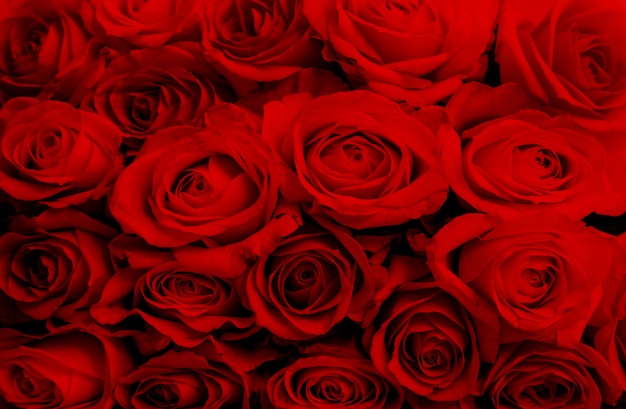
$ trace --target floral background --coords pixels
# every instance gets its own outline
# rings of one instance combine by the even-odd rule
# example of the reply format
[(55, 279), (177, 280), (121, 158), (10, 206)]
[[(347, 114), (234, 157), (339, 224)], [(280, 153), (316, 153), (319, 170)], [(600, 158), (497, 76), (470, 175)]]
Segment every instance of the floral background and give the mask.
[(626, 407), (626, 30), (626, 2), (620, 0), (115, 0), (0, 0), (0, 408), (244, 408), (509, 409)]

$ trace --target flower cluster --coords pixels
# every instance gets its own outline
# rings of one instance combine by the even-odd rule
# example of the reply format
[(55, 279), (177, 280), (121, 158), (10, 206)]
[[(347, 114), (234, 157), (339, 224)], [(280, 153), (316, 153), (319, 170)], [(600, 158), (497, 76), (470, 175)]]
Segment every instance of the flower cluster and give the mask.
[(626, 406), (626, 2), (617, 0), (0, 0), (0, 408), (137, 409), (164, 408), (219, 409), (371, 408), (376, 409), (595, 409)]

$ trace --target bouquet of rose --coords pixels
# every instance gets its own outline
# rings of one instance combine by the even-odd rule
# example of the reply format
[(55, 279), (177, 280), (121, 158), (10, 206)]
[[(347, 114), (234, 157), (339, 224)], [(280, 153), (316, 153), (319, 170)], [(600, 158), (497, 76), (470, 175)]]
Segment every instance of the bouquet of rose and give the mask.
[(241, 408), (506, 409), (626, 407), (626, 4), (625, 0), (73, 0), (0, 0), (0, 407), (53, 409)]

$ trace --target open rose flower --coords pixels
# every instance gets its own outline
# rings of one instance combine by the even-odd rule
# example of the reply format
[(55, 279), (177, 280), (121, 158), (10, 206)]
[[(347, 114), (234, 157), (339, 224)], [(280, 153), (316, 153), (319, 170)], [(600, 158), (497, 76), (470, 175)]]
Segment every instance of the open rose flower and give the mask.
[(549, 344), (533, 342), (507, 345), (503, 347), (494, 365), (485, 380), (485, 395), (492, 403), (495, 409), (524, 409), (547, 408), (580, 409), (599, 409), (602, 402), (614, 404), (619, 392), (611, 373), (598, 353), (589, 347), (581, 344), (572, 349), (561, 349)]
[(227, 87), (219, 82), (216, 74), (202, 61), (197, 57), (202, 53), (200, 46), (189, 43), (180, 43), (175, 45), (132, 51), (128, 54), (115, 59), (111, 62), (87, 99), (83, 101), (84, 105), (91, 107), (99, 114), (109, 119), (123, 131), (127, 143), (137, 145), (147, 136), (167, 126), (184, 124), (200, 125), (205, 111), (215, 104), (232, 98)]
[(623, 29), (626, 22), (626, 6), (620, 1), (604, 0), (590, 3), (585, 0), (549, 0), (542, 2), (527, 0), (507, 0), (502, 2), (498, 34), (496, 57), (499, 63), (502, 81), (519, 83), (544, 104), (581, 113), (604, 113), (613, 109), (624, 107), (626, 100), (626, 34)]
[(40, 339), (7, 349), (0, 349), (0, 405), (11, 408), (97, 408), (108, 409), (114, 407), (113, 388), (121, 377), (132, 370), (133, 360), (126, 346), (119, 340), (100, 335), (81, 329), (66, 328)]
[[(578, 342), (586, 325), (602, 296), (602, 281), (610, 273), (615, 257), (614, 238), (586, 226), (582, 223), (568, 220), (562, 215), (550, 213), (536, 213), (503, 222), (482, 214), (468, 214), (455, 219), (438, 232), (428, 250), (429, 264), (436, 278), (454, 285), (461, 290), (461, 297), (474, 300), (477, 305), (487, 302), (489, 308), (497, 312), (501, 324), (500, 339), (502, 343), (515, 342), (524, 339), (555, 340), (559, 345), (570, 346)], [(458, 262), (453, 266), (450, 253), (457, 254)], [(494, 337), (484, 332), (485, 337)]]
[(251, 310), (255, 312), (257, 324), (267, 328), (273, 333), (288, 340), (306, 340), (325, 334), (335, 325), (347, 317), (360, 322), (366, 313), (378, 283), (382, 278), (384, 273), (374, 266), (370, 266), (366, 254), (357, 242), (346, 232), (337, 227), (329, 231), (307, 225), (287, 238), (270, 254), (262, 257), (248, 274), (246, 284), (246, 294)]
[(211, 332), (221, 329), (241, 329), (250, 327), (254, 321), (251, 313), (243, 308), (238, 295), (231, 281), (227, 278), (198, 273), (182, 269), (176, 261), (165, 261), (149, 269), (131, 267), (119, 269), (104, 288), (100, 301), (91, 308), (91, 315), (101, 324), (117, 328), (116, 332), (125, 327), (123, 321), (136, 315), (151, 327), (150, 334), (164, 344), (170, 339), (176, 344), (188, 347), (193, 347), (206, 340)]
[(156, 47), (162, 45), (176, 35), (182, 33), (192, 35), (194, 26), (197, 32), (199, 28), (199, 22), (194, 17), (202, 1), (198, 0), (134, 0), (128, 1), (86, 0), (82, 2), (81, 14), (87, 30), (97, 37), (108, 43), (121, 48), (126, 43), (140, 47)]
[(0, 109), (0, 188), (13, 198), (22, 201), (40, 201), (50, 206), (57, 207), (83, 203), (91, 199), (100, 199), (108, 193), (115, 178), (122, 169), (122, 157), (118, 150), (121, 144), (121, 132), (109, 121), (95, 114), (77, 109), (66, 103), (54, 101), (41, 101), (31, 98), (22, 97), (13, 99)]
[(323, 96), (313, 99), (307, 93), (287, 97), (281, 102), (271, 102), (265, 106), (263, 136), (295, 174), (288, 177), (284, 189), (286, 195), (311, 204), (309, 212), (328, 215), (343, 225), (358, 229), (399, 224), (436, 211), (445, 200), (448, 189), (440, 169), (441, 164), (437, 152), (437, 140), (432, 130), (419, 120), (403, 111), (399, 105), (369, 91), (354, 91)]
[(163, 355), (151, 359), (120, 380), (115, 390), (115, 399), (123, 409), (177, 408), (216, 409), (239, 408), (245, 409), (249, 408), (247, 387), (241, 375), (234, 372), (224, 364), (210, 360), (205, 357), (188, 351), (178, 352), (170, 350)]
[[(506, 217), (514, 216), (524, 212), (534, 212), (541, 208), (554, 210), (579, 219), (601, 208), (609, 187), (606, 172), (607, 156), (603, 147), (592, 131), (583, 129), (568, 116), (551, 117), (539, 110), (530, 108), (519, 110), (520, 101), (524, 101), (525, 96), (518, 87), (510, 84), (494, 89), (473, 82), (453, 96), (446, 108), (460, 136), (452, 132), (448, 133), (443, 141), (442, 157), (446, 176), (452, 189), (458, 196), (477, 210)], [(499, 106), (497, 116), (484, 118), (493, 112), (479, 107)]]
[(320, 37), (325, 41), (324, 58), (330, 61), (337, 61), (355, 85), (364, 84), (367, 88), (397, 101), (405, 101), (412, 105), (423, 106), (432, 104), (451, 94), (467, 78), (481, 74), (482, 66), (486, 61), (481, 57), (492, 40), (498, 6), (498, 0), (487, 0), (471, 3), (461, 0), (446, 1), (430, 0), (305, 0), (305, 14)]
[(16, 0), (11, 3), (0, 16), (0, 105), (14, 96), (36, 96), (77, 102), (84, 91), (87, 84), (97, 78), (104, 66), (104, 60), (99, 57), (102, 46), (98, 41), (91, 39), (82, 27), (75, 2), (60, 0), (53, 0), (44, 3), (26, 0)]
[(70, 321), (76, 313), (85, 310), (98, 299), (106, 282), (113, 275), (107, 247), (108, 240), (116, 234), (115, 230), (98, 222), (75, 210), (64, 209), (62, 210), (49, 210), (34, 218), (19, 216), (11, 223), (10, 232), (0, 236), (0, 267), (4, 273), (0, 283), (0, 298), (10, 303), (11, 307), (0, 312), (0, 323), (7, 323), (34, 320), (43, 320), (53, 316)]
[(217, 63), (222, 69), (223, 74), (255, 81), (272, 81), (282, 79), (306, 67), (314, 65), (321, 59), (320, 51), (321, 47), (311, 39), (312, 31), (302, 11), (302, 0), (264, 0), (260, 1), (250, 0), (206, 1), (202, 14), (204, 23), (203, 43), (209, 60)]
[(299, 358), (287, 367), (280, 370), (268, 380), (266, 388), (267, 398), (272, 403), (262, 407), (281, 409), (322, 407), (329, 408), (334, 407), (368, 409), (399, 409), (402, 404), (402, 394), (374, 368), (369, 360), (347, 356), (340, 356), (325, 354), (314, 354)]
[(123, 171), (116, 183), (110, 202), (110, 210), (126, 232), (136, 234), (156, 247), (175, 247), (202, 240), (210, 246), (223, 245), (241, 241), (264, 227), (275, 211), (278, 194), (278, 183), (269, 151), (258, 138), (252, 129), (244, 124), (234, 123), (217, 125), (206, 128), (176, 127), (164, 129), (153, 135), (142, 148), (134, 162)]
[[(366, 329), (364, 342), (377, 369), (387, 377), (404, 388), (413, 403), (420, 396), (436, 401), (459, 401), (471, 393), (476, 393), (480, 360), (473, 321), (467, 310), (450, 294), (445, 291), (446, 283), (428, 281), (407, 283), (399, 286), (383, 305), (372, 325)], [(405, 268), (415, 269), (420, 261), (416, 259), (408, 259), (403, 263)], [(400, 268), (400, 263), (393, 263), (390, 268)]]

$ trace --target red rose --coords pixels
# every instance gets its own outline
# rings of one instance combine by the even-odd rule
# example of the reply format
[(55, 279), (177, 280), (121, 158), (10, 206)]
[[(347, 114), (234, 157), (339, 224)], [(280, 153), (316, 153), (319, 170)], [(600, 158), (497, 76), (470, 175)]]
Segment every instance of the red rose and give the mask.
[(208, 275), (182, 269), (176, 261), (168, 261), (160, 263), (149, 269), (132, 267), (119, 269), (104, 288), (100, 301), (91, 308), (91, 315), (101, 324), (119, 329), (124, 328), (123, 321), (138, 315), (150, 328), (147, 332), (162, 345), (170, 339), (176, 344), (186, 347), (194, 347), (208, 338), (210, 333), (216, 330), (240, 329), (250, 327), (254, 322), (252, 314), (244, 309), (232, 282), (227, 278)]
[(622, 390), (626, 391), (626, 320), (622, 318), (618, 320), (614, 320), (598, 330), (593, 337), (595, 349), (605, 358)]
[(298, 71), (302, 68), (314, 65), (321, 59), (319, 44), (313, 42), (311, 38), (311, 29), (302, 12), (302, 0), (266, 0), (262, 1), (246, 0), (241, 1), (231, 0), (218, 1), (207, 1), (204, 6), (203, 17), (204, 26), (203, 41), (209, 60), (217, 63), (221, 68), (224, 75), (232, 75), (254, 81), (272, 81), (282, 79)]
[(339, 356), (324, 354), (315, 354), (300, 358), (285, 368), (279, 371), (268, 380), (266, 388), (267, 397), (270, 403), (262, 407), (281, 409), (323, 407), (336, 407), (372, 409), (399, 409), (403, 403), (402, 394), (398, 390), (376, 371), (369, 360), (347, 356)]
[(278, 192), (278, 183), (268, 150), (257, 137), (253, 129), (242, 123), (214, 125), (205, 129), (178, 127), (164, 129), (154, 134), (142, 148), (134, 162), (122, 172), (115, 186), (110, 202), (110, 210), (126, 232), (137, 234), (151, 244), (158, 247), (175, 247), (202, 240), (210, 247), (238, 242), (263, 228), (269, 220), (276, 207)]
[(123, 409), (144, 409), (169, 407), (203, 409), (249, 408), (247, 387), (242, 377), (223, 364), (209, 360), (205, 357), (188, 351), (179, 352), (169, 351), (163, 355), (153, 358), (142, 365), (133, 372), (121, 379), (115, 390), (115, 398)]
[(326, 214), (345, 226), (358, 229), (399, 224), (436, 211), (446, 198), (448, 188), (440, 170), (440, 160), (437, 154), (437, 141), (433, 132), (421, 121), (407, 114), (395, 103), (368, 91), (355, 91), (323, 96), (313, 99), (307, 93), (287, 97), (281, 102), (273, 102), (266, 105), (262, 135), (291, 169), (284, 191), (286, 196), (291, 196), (304, 202), (312, 202), (309, 212), (316, 214)]
[(71, 0), (53, 0), (46, 2), (23, 0), (14, 0), (0, 16), (0, 106), (14, 96), (38, 96), (42, 98), (53, 98), (76, 103), (89, 83), (97, 78), (104, 66), (104, 60), (97, 58), (102, 47), (100, 43), (90, 38), (83, 28), (77, 16), (78, 7), (76, 2)]
[[(528, 339), (556, 340), (559, 345), (570, 346), (578, 342), (586, 325), (602, 296), (602, 283), (613, 267), (615, 246), (612, 237), (587, 227), (583, 223), (571, 221), (560, 215), (551, 213), (536, 213), (503, 222), (482, 214), (470, 214), (456, 218), (438, 232), (428, 250), (429, 264), (436, 279), (453, 284), (461, 293), (459, 297), (477, 305), (487, 303), (484, 308), (497, 312), (500, 324), (500, 342), (505, 343)], [(458, 254), (458, 267), (453, 267), (451, 255)], [(483, 337), (493, 338), (493, 334), (478, 332), (479, 340)], [(498, 324), (494, 321), (494, 333)]]
[(613, 405), (620, 394), (605, 363), (596, 351), (585, 345), (579, 344), (572, 350), (558, 348), (553, 345), (535, 342), (507, 345), (503, 347), (493, 367), (486, 378), (484, 392), (496, 409), (518, 408), (523, 409), (548, 408), (579, 409), (599, 409), (602, 401)]
[[(446, 284), (442, 282), (413, 282), (400, 285), (383, 305), (372, 326), (366, 329), (365, 342), (376, 368), (387, 377), (404, 388), (413, 403), (419, 395), (437, 401), (459, 401), (470, 393), (477, 393), (477, 384), (480, 362), (474, 326), (471, 317), (463, 306), (452, 295), (445, 292)], [(416, 268), (417, 260), (408, 259), (406, 268)]]
[(11, 231), (0, 236), (0, 268), (4, 272), (0, 284), (0, 298), (10, 305), (9, 309), (0, 312), (0, 322), (10, 324), (33, 320), (43, 320), (53, 316), (69, 321), (76, 319), (79, 312), (85, 313), (87, 308), (98, 299), (106, 282), (113, 275), (107, 247), (108, 240), (116, 234), (115, 230), (91, 219), (87, 216), (74, 210), (64, 209), (62, 210), (49, 210), (34, 218), (19, 216), (13, 221), (10, 227)]
[(331, 328), (347, 317), (359, 322), (364, 319), (378, 285), (383, 279), (385, 273), (380, 266), (370, 266), (366, 255), (358, 242), (342, 229), (335, 227), (329, 232), (312, 226), (306, 226), (285, 239), (271, 254), (261, 257), (248, 274), (245, 293), (258, 325), (268, 328), (273, 333), (287, 340), (306, 340), (328, 333)]
[(29, 342), (13, 348), (0, 350), (0, 406), (14, 408), (112, 408), (114, 404), (112, 393), (114, 386), (122, 376), (132, 370), (133, 360), (127, 349), (119, 340), (103, 336), (80, 329), (67, 328), (56, 332), (42, 339)]
[(57, 207), (83, 203), (91, 199), (100, 199), (108, 193), (115, 178), (122, 167), (122, 157), (118, 150), (121, 144), (121, 133), (114, 125), (104, 118), (92, 113), (76, 109), (67, 103), (52, 101), (41, 101), (24, 97), (13, 99), (4, 105), (0, 113), (0, 188), (9, 194), (14, 199), (25, 201), (39, 201), (50, 206)]
[(150, 49), (135, 50), (126, 55), (115, 59), (110, 63), (89, 97), (83, 104), (92, 107), (96, 112), (112, 121), (123, 131), (127, 142), (136, 147), (146, 136), (166, 127), (178, 124), (201, 125), (203, 116), (206, 110), (217, 103), (233, 99), (225, 85), (220, 84), (216, 74), (198, 57), (202, 52), (199, 45), (190, 43), (180, 43), (174, 46), (166, 46)]
[[(509, 217), (543, 208), (554, 210), (579, 219), (602, 207), (609, 187), (606, 172), (607, 156), (601, 144), (591, 131), (582, 128), (568, 116), (551, 117), (541, 111), (527, 107), (520, 110), (520, 102), (525, 100), (525, 95), (511, 83), (494, 89), (475, 83), (463, 88), (453, 96), (446, 108), (460, 136), (452, 132), (448, 133), (443, 141), (442, 157), (446, 176), (453, 191), (463, 200), (479, 211)], [(498, 106), (498, 116), (491, 118), (487, 117), (491, 106)]]
[(131, 3), (117, 1), (99, 0), (87, 0), (82, 2), (82, 8), (81, 13), (87, 30), (96, 36), (120, 48), (126, 43), (140, 47), (156, 47), (162, 45), (177, 34), (198, 31), (200, 25), (194, 18), (202, 2), (198, 0), (149, 0), (135, 1)]
[(502, 82), (518, 82), (540, 101), (548, 105), (584, 113), (604, 112), (611, 109), (623, 107), (626, 102), (626, 34), (623, 29), (626, 19), (626, 8), (621, 1), (603, 0), (591, 4), (585, 0), (552, 0), (541, 2), (526, 0), (507, 0), (502, 2), (497, 40), (496, 57), (499, 62)]
[(418, 107), (432, 104), (451, 94), (466, 79), (480, 74), (486, 61), (481, 56), (485, 53), (492, 38), (498, 7), (498, 0), (488, 0), (472, 3), (461, 0), (443, 2), (435, 0), (416, 1), (412, 0), (363, 1), (347, 0), (305, 0), (305, 14), (316, 31), (325, 42), (324, 57), (330, 61), (338, 61), (354, 85), (364, 84), (367, 88), (397, 101), (405, 101)]

